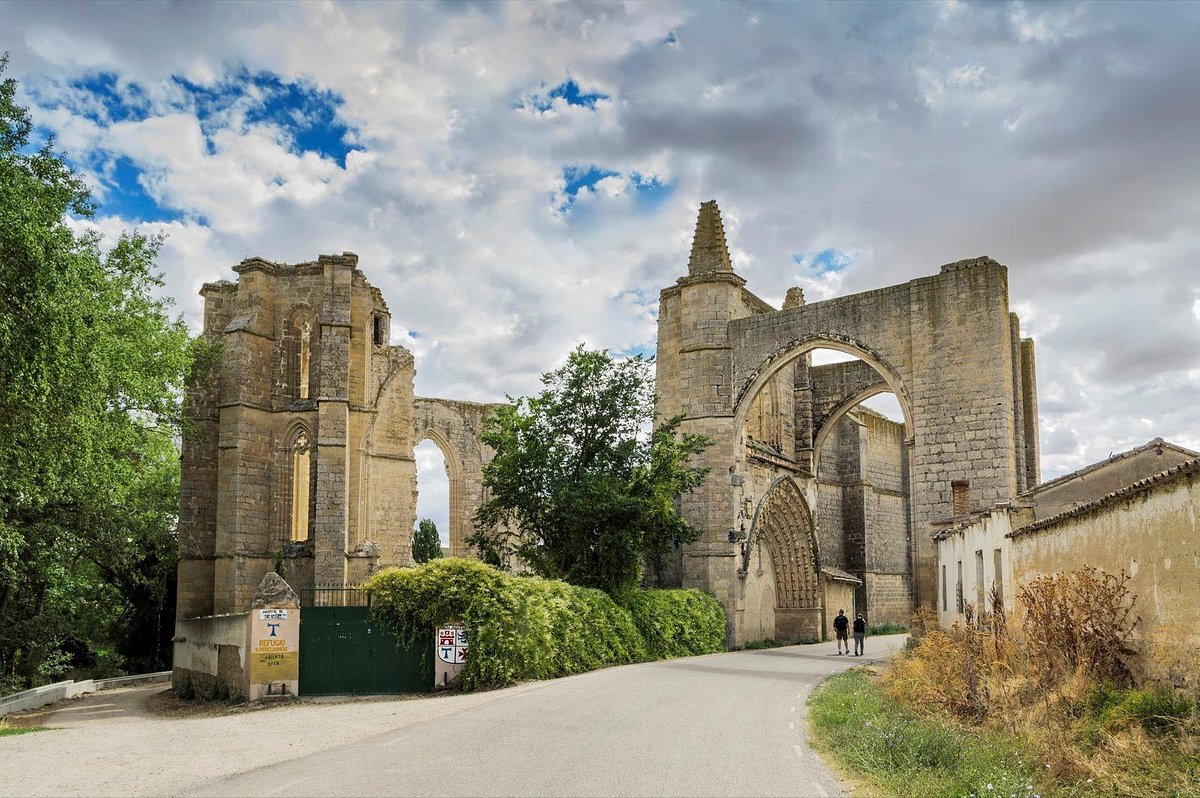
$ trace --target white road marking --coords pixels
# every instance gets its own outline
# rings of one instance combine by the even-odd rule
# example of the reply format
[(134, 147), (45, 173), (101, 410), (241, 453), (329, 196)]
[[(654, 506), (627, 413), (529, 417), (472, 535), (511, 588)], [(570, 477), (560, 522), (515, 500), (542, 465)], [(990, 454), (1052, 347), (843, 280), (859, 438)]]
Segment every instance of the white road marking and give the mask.
[(829, 794), (823, 787), (819, 782), (813, 781), (812, 783), (814, 787), (818, 792), (821, 798), (829, 798)]
[(795, 726), (794, 722), (790, 721), (788, 723), (789, 730), (794, 730)]
[(796, 711), (796, 707), (794, 705), (792, 706), (791, 706), (789, 711), (793, 713), (797, 712)]
[(792, 747), (797, 756), (803, 758), (804, 756), (804, 752), (801, 746), (795, 743)]

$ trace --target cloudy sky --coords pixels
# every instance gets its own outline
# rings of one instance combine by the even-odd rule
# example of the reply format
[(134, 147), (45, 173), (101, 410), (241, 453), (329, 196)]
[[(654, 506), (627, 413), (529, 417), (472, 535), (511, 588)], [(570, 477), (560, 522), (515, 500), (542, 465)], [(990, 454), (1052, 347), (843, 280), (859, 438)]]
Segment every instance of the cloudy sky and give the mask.
[(987, 253), (1009, 267), (1011, 301), (1038, 346), (1044, 477), (1063, 473), (1158, 435), (1200, 449), (1200, 4), (905, 4), (441, 3), (65, 4), (5, 2), (0, 40), (37, 123), (90, 179), (102, 204), (94, 224), (109, 235), (132, 226), (169, 235), (160, 263), (180, 312), (196, 326), (201, 282), (231, 276), (230, 267), (251, 254), (289, 263), (352, 249), (393, 310), (393, 341), (415, 350), (419, 393), (485, 401), (534, 389), (540, 372), (557, 364), (574, 341), (629, 352), (653, 352), (658, 291), (684, 272), (697, 204), (716, 197), (724, 213), (735, 267), (758, 295), (778, 304), (789, 285), (802, 285), (811, 301), (930, 275), (946, 262)]

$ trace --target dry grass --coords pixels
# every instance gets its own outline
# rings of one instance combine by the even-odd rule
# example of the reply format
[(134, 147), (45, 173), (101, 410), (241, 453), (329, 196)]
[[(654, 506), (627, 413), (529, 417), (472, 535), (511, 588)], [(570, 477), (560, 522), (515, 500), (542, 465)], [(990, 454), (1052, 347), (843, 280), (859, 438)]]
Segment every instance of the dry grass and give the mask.
[[(1129, 594), (1127, 577), (1086, 568), (1037, 579), (1024, 586), (1018, 596), (1018, 619), (1008, 619), (998, 596), (991, 596), (989, 610), (979, 613), (969, 606), (965, 621), (947, 630), (933, 629), (927, 618), (913, 624), (923, 630), (913, 650), (895, 661), (880, 683), (887, 695), (918, 712), (991, 733), (1002, 732), (1023, 745), (1041, 764), (1038, 785), (1047, 795), (1200, 796), (1200, 693), (1194, 683), (1199, 673), (1196, 652), (1169, 645), (1170, 637), (1135, 647), (1133, 640), (1135, 597)], [(1167, 681), (1149, 682), (1145, 673), (1169, 674)]]

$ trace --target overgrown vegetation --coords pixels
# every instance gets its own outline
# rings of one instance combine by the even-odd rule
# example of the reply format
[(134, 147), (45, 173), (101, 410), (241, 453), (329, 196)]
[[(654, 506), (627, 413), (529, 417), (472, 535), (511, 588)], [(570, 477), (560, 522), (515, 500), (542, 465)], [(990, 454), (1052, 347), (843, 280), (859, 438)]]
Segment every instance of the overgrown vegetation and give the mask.
[[(1135, 598), (1127, 590), (1128, 577), (1087, 568), (1032, 580), (1019, 591), (1017, 618), (1009, 618), (998, 595), (992, 594), (990, 611), (980, 614), (967, 606), (966, 621), (947, 630), (931, 629), (928, 617), (914, 618), (914, 628), (922, 632), (914, 650), (897, 658), (877, 684), (864, 679), (858, 689), (874, 707), (885, 705), (949, 733), (967, 747), (981, 742), (1011, 748), (1023, 762), (1036, 762), (1034, 787), (1040, 794), (1074, 796), (1200, 796), (1200, 717), (1195, 668), (1179, 686), (1136, 678), (1139, 672), (1189, 674), (1177, 664), (1178, 651), (1161, 668), (1143, 669), (1145, 657), (1164, 656), (1152, 646), (1134, 646)], [(915, 795), (904, 785), (921, 777), (917, 773), (893, 783), (887, 767), (860, 761), (866, 775), (896, 795)], [(871, 721), (871, 712), (849, 703), (842, 707), (846, 725)], [(932, 760), (922, 766), (937, 771), (944, 766)], [(956, 785), (939, 794), (960, 795)]]
[(440, 541), (440, 537), (435, 523), (431, 518), (421, 518), (411, 540), (411, 552), (414, 561), (419, 564), (425, 563), (431, 560), (441, 558), (443, 554)]
[(696, 591), (634, 591), (624, 594), (621, 604), (602, 591), (532, 576), (515, 576), (478, 561), (453, 558), (433, 561), (415, 568), (385, 570), (371, 579), (372, 614), (404, 637), (427, 634), (440, 624), (459, 623), (467, 630), (470, 649), (461, 682), (465, 690), (496, 687), (528, 679), (547, 679), (611, 665), (724, 650), (725, 613), (713, 596)]
[(190, 341), (183, 321), (169, 317), (169, 304), (156, 295), (162, 283), (153, 268), (160, 241), (129, 232), (105, 247), (97, 233), (77, 231), (65, 218), (87, 219), (95, 207), (83, 180), (47, 142), (38, 148), (31, 141), (32, 123), (28, 110), (15, 104), (17, 83), (9, 79), (0, 82), (0, 695), (68, 676), (106, 676), (160, 669), (169, 661), (173, 624), (179, 465), (173, 440), (180, 432), (184, 379), (200, 347)]
[(640, 357), (616, 359), (604, 351), (590, 351), (580, 347), (571, 352), (564, 367), (542, 375), (543, 391), (536, 396), (513, 400), (486, 419), (482, 439), (496, 454), (484, 468), (484, 484), (492, 497), (475, 514), (475, 532), (468, 541), (489, 561), (504, 565), (516, 558), (541, 576), (618, 593), (638, 586), (644, 561), (656, 566), (669, 550), (698, 536), (677, 512), (676, 498), (699, 485), (707, 470), (688, 466), (687, 461), (711, 443), (700, 435), (678, 435), (679, 418), (662, 421), (650, 431), (657, 417), (651, 363)]
[(1018, 796), (1026, 798), (1042, 795), (1033, 787), (1037, 768), (1017, 743), (1001, 735), (985, 733), (966, 734), (952, 724), (916, 712), (879, 689), (867, 668), (856, 668), (833, 677), (815, 692), (809, 704), (809, 716), (814, 733), (811, 741), (816, 748), (831, 755), (851, 777), (868, 780), (888, 794), (908, 798), (962, 798), (966, 796)]
[(869, 636), (890, 635), (904, 633), (908, 631), (908, 627), (899, 623), (889, 621), (884, 623), (868, 625), (867, 632)]

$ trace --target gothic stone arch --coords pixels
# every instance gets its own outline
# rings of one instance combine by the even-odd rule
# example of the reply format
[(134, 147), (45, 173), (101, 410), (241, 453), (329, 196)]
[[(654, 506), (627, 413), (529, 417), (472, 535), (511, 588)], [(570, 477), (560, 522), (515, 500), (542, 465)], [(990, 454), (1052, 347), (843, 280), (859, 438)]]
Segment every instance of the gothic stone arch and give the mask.
[[(682, 430), (706, 435), (716, 442), (701, 459), (710, 470), (704, 485), (681, 501), (685, 518), (704, 533), (701, 540), (681, 551), (678, 583), (712, 589), (736, 618), (745, 618), (735, 566), (738, 533), (745, 523), (747, 500), (764, 491), (771, 478), (789, 474), (805, 485), (812, 479), (812, 389), (805, 379), (806, 353), (817, 347), (844, 350), (869, 364), (901, 401), (909, 437), (912, 556), (908, 567), (914, 603), (931, 603), (935, 597), (935, 553), (927, 532), (932, 521), (952, 515), (950, 480), (967, 479), (979, 507), (1010, 499), (1037, 479), (1036, 389), (1032, 365), (1032, 342), (1020, 340), (1018, 318), (1009, 312), (1006, 267), (987, 257), (946, 264), (937, 274), (867, 292), (807, 304), (798, 288), (790, 291), (783, 308), (776, 310), (746, 289), (744, 280), (733, 271), (716, 202), (701, 205), (686, 276), (661, 292), (658, 325), (657, 376), (663, 416), (684, 415)], [(743, 430), (756, 396), (771, 381), (792, 378), (796, 457), (762, 458), (748, 447)]]
[[(483, 467), (493, 454), (480, 440), (484, 417), (498, 406), (450, 400), (418, 397), (415, 401), (413, 445), (427, 439), (432, 440), (442, 452), (447, 464), (450, 497), (449, 518), (449, 536), (451, 556), (469, 556), (469, 549), (465, 542), (471, 531), (474, 514), (484, 500)], [(413, 508), (415, 513), (416, 499), (414, 482)]]

